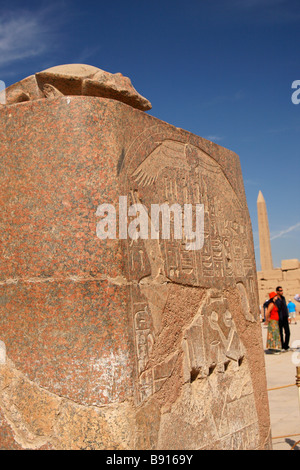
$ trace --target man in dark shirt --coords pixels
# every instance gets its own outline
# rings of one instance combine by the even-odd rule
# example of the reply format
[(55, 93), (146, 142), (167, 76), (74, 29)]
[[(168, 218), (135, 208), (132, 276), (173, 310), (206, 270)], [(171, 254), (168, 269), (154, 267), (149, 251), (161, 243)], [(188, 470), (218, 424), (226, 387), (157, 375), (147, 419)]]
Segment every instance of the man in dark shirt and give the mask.
[(278, 296), (277, 300), (275, 302), (278, 308), (279, 318), (279, 327), (282, 345), (282, 348), (287, 351), (289, 348), (290, 332), (289, 323), (288, 318), (289, 320), (289, 315), (288, 311), (285, 297), (283, 295), (283, 290), (281, 286), (276, 287), (276, 292)]

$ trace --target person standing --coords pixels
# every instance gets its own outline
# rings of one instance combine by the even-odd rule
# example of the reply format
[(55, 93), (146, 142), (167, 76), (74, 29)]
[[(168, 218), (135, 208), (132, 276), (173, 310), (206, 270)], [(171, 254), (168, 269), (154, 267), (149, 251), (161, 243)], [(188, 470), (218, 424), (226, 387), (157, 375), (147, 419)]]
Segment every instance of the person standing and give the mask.
[(294, 324), (297, 324), (296, 319), (296, 307), (295, 303), (293, 303), (291, 299), (290, 299), (287, 305), (288, 310), (289, 314), (290, 324), (291, 322), (291, 320), (294, 319)]
[(267, 335), (267, 344), (266, 346), (270, 353), (274, 354), (278, 354), (282, 351), (282, 346), (279, 328), (279, 319), (278, 308), (276, 304), (277, 296), (276, 292), (272, 292), (269, 294), (269, 298), (270, 298), (266, 313), (266, 325), (268, 326)]
[(276, 289), (277, 298), (275, 302), (278, 309), (279, 319), (279, 328), (282, 345), (283, 350), (288, 351), (289, 349), (290, 332), (289, 323), (289, 315), (285, 297), (283, 295), (283, 289), (280, 285)]
[(266, 300), (263, 305), (263, 320), (261, 321), (265, 322), (266, 320), (266, 313), (268, 306), (270, 302), (270, 299), (266, 299)]

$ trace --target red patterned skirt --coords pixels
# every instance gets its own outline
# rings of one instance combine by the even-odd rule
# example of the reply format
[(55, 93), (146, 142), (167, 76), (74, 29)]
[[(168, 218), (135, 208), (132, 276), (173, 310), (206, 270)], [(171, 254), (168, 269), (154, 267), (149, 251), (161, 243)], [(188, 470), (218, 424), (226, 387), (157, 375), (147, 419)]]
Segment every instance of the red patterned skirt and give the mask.
[(278, 322), (277, 320), (270, 320), (268, 325), (267, 340), (267, 349), (277, 350), (281, 350), (282, 349), (281, 340)]

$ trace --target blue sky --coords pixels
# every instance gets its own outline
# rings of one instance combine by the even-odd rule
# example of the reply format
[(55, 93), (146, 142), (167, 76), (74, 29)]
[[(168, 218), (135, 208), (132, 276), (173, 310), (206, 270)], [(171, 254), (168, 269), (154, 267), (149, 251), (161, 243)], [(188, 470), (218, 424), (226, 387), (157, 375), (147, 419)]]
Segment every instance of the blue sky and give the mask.
[[(68, 0), (50, 2), (14, 0), (0, 4), (0, 78), (7, 86), (41, 70), (64, 63), (86, 63), (113, 73), (119, 72), (130, 77), (135, 88), (152, 103), (152, 109), (148, 113), (164, 121), (211, 140), (237, 153), (240, 158), (249, 210), (252, 222), (255, 246), (258, 247), (258, 234), (256, 202), (259, 190), (263, 192), (267, 205), (271, 235), (274, 267), (280, 266), (281, 259), (300, 258), (299, 164), (300, 106), (292, 103), (292, 82), (300, 79), (299, 55), (300, 33), (300, 4), (299, 0), (151, 0), (80, 1)], [(259, 251), (257, 247), (256, 256), (258, 269), (260, 268)]]

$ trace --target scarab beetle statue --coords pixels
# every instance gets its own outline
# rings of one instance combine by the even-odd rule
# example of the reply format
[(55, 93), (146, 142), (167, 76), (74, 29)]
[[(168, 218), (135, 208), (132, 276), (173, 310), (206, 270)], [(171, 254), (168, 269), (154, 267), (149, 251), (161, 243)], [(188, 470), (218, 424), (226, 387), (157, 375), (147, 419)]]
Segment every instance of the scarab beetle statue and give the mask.
[(143, 111), (151, 109), (151, 103), (134, 89), (129, 78), (124, 76), (120, 73), (112, 74), (93, 66), (81, 64), (67, 64), (53, 67), (37, 73), (26, 78), (8, 87), (5, 91), (5, 104), (9, 105), (22, 102), (46, 98), (53, 98), (64, 95), (79, 95), (101, 97), (117, 100)]

